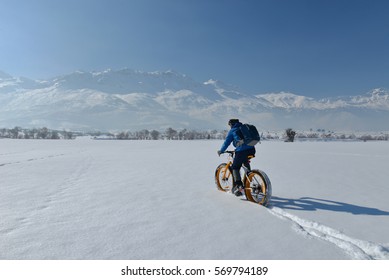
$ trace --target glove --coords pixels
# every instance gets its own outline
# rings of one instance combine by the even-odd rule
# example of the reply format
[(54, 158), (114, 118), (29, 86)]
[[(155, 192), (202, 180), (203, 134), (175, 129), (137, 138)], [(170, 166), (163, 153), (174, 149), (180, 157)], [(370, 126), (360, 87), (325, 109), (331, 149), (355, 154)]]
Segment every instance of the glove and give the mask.
[(219, 150), (217, 151), (218, 155), (219, 156), (223, 153)]

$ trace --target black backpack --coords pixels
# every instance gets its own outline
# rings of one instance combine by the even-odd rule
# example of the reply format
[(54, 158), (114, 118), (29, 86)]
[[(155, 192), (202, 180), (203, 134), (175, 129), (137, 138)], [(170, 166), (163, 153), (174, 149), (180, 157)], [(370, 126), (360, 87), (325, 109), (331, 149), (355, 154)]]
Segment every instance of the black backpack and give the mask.
[(241, 140), (238, 142), (238, 146), (240, 146), (243, 144), (245, 144), (249, 146), (255, 146), (259, 141), (260, 143), (260, 136), (255, 126), (250, 124), (242, 124), (237, 131), (238, 136), (243, 140)]

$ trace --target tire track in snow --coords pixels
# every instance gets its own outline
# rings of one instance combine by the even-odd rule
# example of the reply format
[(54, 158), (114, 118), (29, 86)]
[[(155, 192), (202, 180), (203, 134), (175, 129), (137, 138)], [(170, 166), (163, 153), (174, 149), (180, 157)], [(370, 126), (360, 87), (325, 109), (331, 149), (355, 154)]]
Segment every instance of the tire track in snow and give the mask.
[(279, 218), (287, 220), (293, 223), (293, 227), (301, 234), (320, 239), (333, 244), (340, 248), (354, 259), (360, 259), (364, 260), (375, 259), (389, 259), (389, 248), (383, 246), (372, 242), (352, 238), (337, 230), (313, 221), (306, 220), (291, 214), (277, 207), (269, 207), (268, 211)]
[(41, 160), (50, 159), (50, 158), (63, 156), (66, 155), (62, 153), (60, 154), (55, 154), (49, 155), (42, 157), (38, 157), (25, 159), (17, 161), (7, 162), (4, 163), (0, 163), (0, 167), (7, 165), (15, 164), (19, 164), (21, 163), (34, 161)]
[[(83, 156), (79, 162), (72, 162), (72, 166), (73, 170), (67, 174), (65, 174), (61, 181), (57, 182), (52, 191), (52, 192), (46, 195), (46, 198), (41, 206), (36, 210), (44, 210), (49, 208), (60, 200), (64, 198), (66, 193), (71, 192), (71, 190), (77, 187), (79, 181), (91, 166), (91, 157), (88, 153), (87, 155)], [(77, 153), (83, 153), (86, 151), (80, 151)]]
[[(29, 226), (37, 220), (41, 219), (36, 217), (47, 215), (46, 211), (51, 209), (49, 208), (54, 205), (72, 188), (76, 188), (78, 182), (91, 166), (92, 158), (88, 153), (80, 162), (72, 162), (74, 163), (72, 171), (67, 174), (63, 177), (61, 182), (57, 183), (55, 188), (53, 188), (51, 192), (47, 193), (35, 206), (31, 208), (29, 212), (21, 217), (17, 217), (14, 221), (7, 221), (7, 223), (3, 224), (0, 221), (0, 234), (6, 234), (6, 235), (14, 233), (14, 232)], [(53, 154), (47, 156), (28, 159), (22, 160), (22, 161), (6, 163), (7, 164), (13, 164), (26, 162), (31, 161), (43, 160), (58, 157), (66, 155), (64, 154)], [(82, 153), (85, 151), (78, 151), (78, 153)], [(0, 164), (1, 167), (6, 164)]]

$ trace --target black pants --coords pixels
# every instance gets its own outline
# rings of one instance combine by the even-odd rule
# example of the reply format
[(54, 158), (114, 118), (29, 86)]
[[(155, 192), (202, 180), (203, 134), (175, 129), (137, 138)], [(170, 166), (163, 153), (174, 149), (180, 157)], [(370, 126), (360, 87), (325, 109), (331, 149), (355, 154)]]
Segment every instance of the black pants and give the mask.
[(235, 155), (234, 160), (232, 165), (232, 169), (235, 170), (239, 170), (241, 169), (243, 163), (247, 168), (251, 169), (250, 168), (248, 156), (253, 155), (255, 155), (256, 151), (254, 147), (251, 149), (235, 152)]

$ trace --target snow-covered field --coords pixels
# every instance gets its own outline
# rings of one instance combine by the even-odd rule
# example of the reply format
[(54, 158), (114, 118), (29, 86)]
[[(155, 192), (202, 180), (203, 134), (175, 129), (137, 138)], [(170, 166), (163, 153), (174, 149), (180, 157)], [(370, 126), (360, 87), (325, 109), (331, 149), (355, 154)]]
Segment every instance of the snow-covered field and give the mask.
[(265, 170), (273, 183), (273, 197), (270, 207), (266, 208), (217, 190), (214, 184), (214, 170), (225, 158), (216, 156), (221, 141), (119, 141), (79, 139), (73, 141), (49, 140), (18, 140), (0, 139), (0, 259), (259, 259), (389, 259), (389, 190), (388, 186), (389, 142), (265, 142), (257, 146), (257, 156), (252, 162), (253, 167)]

